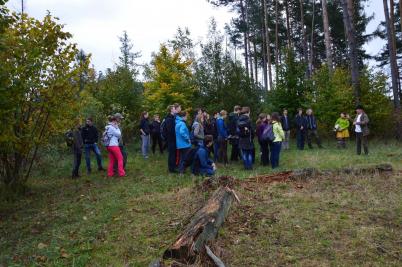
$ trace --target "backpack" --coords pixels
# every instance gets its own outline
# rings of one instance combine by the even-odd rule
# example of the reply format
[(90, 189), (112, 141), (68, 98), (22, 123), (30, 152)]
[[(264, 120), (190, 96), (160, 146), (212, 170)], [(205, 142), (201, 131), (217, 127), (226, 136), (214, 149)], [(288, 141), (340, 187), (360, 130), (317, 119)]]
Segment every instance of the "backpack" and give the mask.
[(162, 140), (165, 141), (166, 141), (167, 137), (166, 119), (166, 118), (164, 119), (163, 120), (160, 126), (160, 135)]
[(275, 137), (273, 130), (273, 128), (271, 124), (267, 124), (264, 128), (261, 134), (261, 141), (267, 141), (271, 142), (274, 141)]
[(199, 148), (191, 148), (184, 157), (184, 168), (186, 168), (192, 166), (196, 156), (198, 149)]
[(239, 136), (242, 137), (248, 137), (250, 134), (250, 130), (251, 130), (249, 125), (248, 120), (239, 120), (237, 125), (238, 127)]
[(102, 140), (101, 138), (102, 144), (106, 147), (108, 147), (110, 143), (111, 139), (112, 136), (108, 134), (108, 128), (106, 128), (102, 135)]
[(68, 147), (72, 147), (74, 143), (74, 135), (72, 130), (70, 130), (65, 133), (65, 138), (66, 144)]

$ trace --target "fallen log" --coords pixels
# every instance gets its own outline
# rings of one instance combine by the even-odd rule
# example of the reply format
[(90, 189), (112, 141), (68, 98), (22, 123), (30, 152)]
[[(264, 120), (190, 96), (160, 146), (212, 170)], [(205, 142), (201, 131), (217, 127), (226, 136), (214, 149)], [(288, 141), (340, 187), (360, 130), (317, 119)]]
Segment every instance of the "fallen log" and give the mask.
[(204, 207), (199, 210), (194, 216), (190, 222), (172, 245), (164, 252), (163, 257), (164, 260), (173, 260), (179, 263), (188, 264), (194, 264), (197, 257), (204, 250), (208, 242), (216, 238), (220, 227), (221, 227), (228, 213), (230, 207), (235, 197), (231, 188), (225, 187), (219, 187), (213, 194), (207, 202)]

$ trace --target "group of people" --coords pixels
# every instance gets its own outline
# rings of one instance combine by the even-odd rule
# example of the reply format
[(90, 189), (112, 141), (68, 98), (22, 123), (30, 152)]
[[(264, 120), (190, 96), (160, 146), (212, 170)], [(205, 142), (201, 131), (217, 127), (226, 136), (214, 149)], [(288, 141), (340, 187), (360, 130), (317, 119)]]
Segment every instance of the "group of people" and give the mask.
[[(251, 170), (255, 162), (256, 154), (254, 138), (257, 139), (260, 149), (261, 165), (266, 166), (270, 165), (274, 169), (279, 167), (280, 151), (289, 149), (290, 130), (295, 129), (297, 146), (298, 150), (303, 150), (306, 139), (309, 149), (313, 148), (312, 142), (314, 138), (318, 147), (323, 148), (318, 132), (318, 125), (317, 120), (311, 108), (306, 110), (304, 115), (301, 107), (292, 121), (288, 116), (288, 110), (284, 109), (282, 115), (276, 112), (269, 114), (261, 113), (253, 124), (250, 117), (251, 111), (249, 107), (235, 106), (230, 115), (224, 109), (211, 115), (202, 109), (197, 109), (193, 117), (189, 118), (188, 113), (182, 110), (181, 104), (173, 104), (168, 107), (168, 113), (162, 122), (159, 115), (154, 115), (151, 123), (148, 112), (142, 112), (139, 130), (141, 138), (141, 149), (142, 155), (146, 160), (152, 143), (152, 151), (155, 155), (157, 145), (162, 155), (166, 149), (168, 154), (168, 172), (183, 174), (188, 167), (192, 173), (198, 175), (214, 175), (216, 171), (216, 161), (226, 166), (229, 162), (227, 150), (230, 143), (231, 153), (230, 158), (232, 162), (241, 159), (246, 170)], [(87, 169), (87, 173), (91, 173), (91, 163), (90, 156), (91, 150), (95, 154), (99, 171), (103, 171), (101, 152), (98, 146), (99, 131), (93, 124), (93, 120), (88, 118), (84, 127), (79, 124), (67, 134), (74, 153), (73, 178), (78, 177), (82, 154), (84, 149)], [(123, 117), (119, 112), (109, 117), (109, 121), (102, 136), (102, 142), (109, 154), (108, 176), (113, 177), (116, 172), (119, 177), (125, 176), (125, 168), (127, 157), (120, 126)], [(357, 106), (356, 111), (357, 115), (353, 122), (348, 114), (342, 112), (336, 122), (334, 128), (339, 148), (345, 148), (349, 133), (350, 124), (352, 123), (356, 134), (357, 154), (361, 154), (362, 145), (366, 155), (368, 151), (369, 119), (362, 106)]]
[[(91, 160), (90, 155), (92, 150), (94, 153), (97, 161), (98, 171), (105, 171), (102, 164), (102, 159), (101, 152), (98, 145), (99, 138), (99, 130), (94, 126), (92, 118), (87, 118), (84, 126), (82, 127), (79, 120), (74, 128), (66, 133), (66, 139), (67, 145), (71, 147), (72, 149), (74, 159), (73, 164), (72, 179), (80, 177), (79, 172), (83, 150), (85, 151), (85, 156), (87, 171), (88, 175), (92, 172), (91, 165)], [(124, 117), (119, 113), (109, 116), (109, 121), (105, 128), (101, 139), (103, 144), (108, 151), (109, 161), (107, 172), (108, 177), (113, 177), (116, 172), (120, 178), (126, 176), (125, 169), (127, 158), (127, 153), (124, 144), (120, 127), (120, 123)]]

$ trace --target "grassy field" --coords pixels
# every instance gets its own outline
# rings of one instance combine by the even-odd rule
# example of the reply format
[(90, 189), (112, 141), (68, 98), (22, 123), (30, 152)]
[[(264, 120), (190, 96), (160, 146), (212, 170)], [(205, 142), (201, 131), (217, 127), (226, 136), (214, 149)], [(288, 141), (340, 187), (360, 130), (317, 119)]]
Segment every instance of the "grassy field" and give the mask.
[[(203, 178), (188, 176), (166, 175), (166, 157), (156, 155), (145, 161), (137, 154), (137, 148), (130, 148), (127, 178), (106, 179), (105, 173), (93, 173), (78, 180), (70, 180), (70, 157), (61, 155), (44, 158), (40, 169), (30, 181), (30, 191), (19, 199), (10, 200), (0, 199), (0, 266), (147, 266), (151, 260), (158, 258), (166, 247), (173, 241), (185, 222), (195, 209), (201, 205), (207, 196), (196, 191), (193, 186)], [(324, 150), (288, 151), (283, 152), (279, 171), (308, 167), (327, 169), (390, 162), (398, 171), (390, 177), (373, 176), (367, 177), (321, 177), (302, 184), (282, 183), (266, 185), (254, 185), (252, 192), (241, 187), (237, 189), (242, 202), (233, 206), (227, 222), (221, 232), (216, 245), (223, 249), (222, 257), (229, 266), (279, 266), (290, 265), (321, 266), (402, 266), (402, 178), (399, 172), (402, 168), (402, 145), (391, 142), (370, 144), (370, 156), (358, 156), (354, 154), (353, 143), (348, 150), (337, 150), (333, 143), (327, 143)], [(272, 173), (271, 169), (257, 164), (255, 170), (245, 172), (239, 162), (220, 169), (218, 175), (231, 175), (242, 180), (256, 175)]]

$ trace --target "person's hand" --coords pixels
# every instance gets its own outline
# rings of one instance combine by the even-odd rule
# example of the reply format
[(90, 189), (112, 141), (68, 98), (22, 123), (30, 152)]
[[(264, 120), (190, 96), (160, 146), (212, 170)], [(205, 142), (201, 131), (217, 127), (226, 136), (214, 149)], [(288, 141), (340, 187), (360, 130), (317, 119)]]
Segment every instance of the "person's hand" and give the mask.
[(301, 126), (300, 129), (303, 130), (304, 128), (305, 127)]

